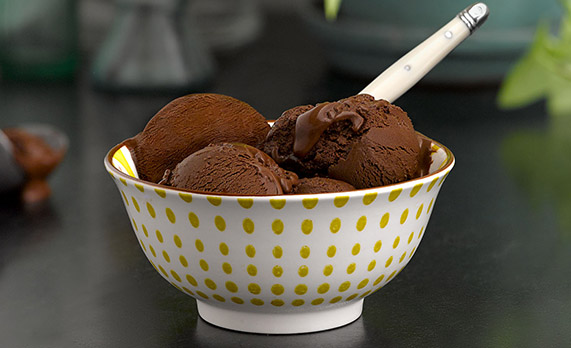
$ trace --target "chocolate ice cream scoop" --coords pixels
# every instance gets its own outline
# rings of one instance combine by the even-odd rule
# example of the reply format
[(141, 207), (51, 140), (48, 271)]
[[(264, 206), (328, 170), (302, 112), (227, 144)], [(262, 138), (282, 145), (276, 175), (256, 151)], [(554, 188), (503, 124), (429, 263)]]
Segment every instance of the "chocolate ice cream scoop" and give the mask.
[(219, 193), (253, 195), (277, 195), (291, 192), (298, 179), (297, 174), (281, 169), (273, 159), (260, 150), (249, 145), (236, 143), (223, 143), (221, 144), (212, 144), (190, 155), (181, 162), (172, 170), (167, 170), (160, 184), (171, 186), (181, 189), (214, 193)]
[(175, 165), (194, 152), (199, 150), (212, 143), (231, 142), (238, 142), (256, 146), (265, 139), (269, 126), (264, 117), (249, 105), (232, 97), (215, 94), (191, 94), (174, 100), (161, 109), (148, 123), (142, 132), (124, 143), (130, 150), (140, 178), (147, 181), (158, 183), (166, 169), (173, 169)]
[(361, 94), (331, 103), (296, 107), (285, 112), (274, 124), (266, 139), (263, 148), (281, 167), (298, 172), (303, 176), (311, 176), (315, 174), (345, 181), (358, 188), (365, 188), (384, 185), (410, 179), (416, 176), (419, 171), (418, 164), (425, 162), (420, 161), (420, 146), (411, 121), (402, 109), (384, 100), (375, 100), (371, 95)]
[(294, 186), (292, 194), (305, 194), (328, 193), (350, 191), (355, 190), (354, 186), (343, 181), (328, 178), (320, 177), (315, 177), (311, 178), (303, 178), (299, 180), (298, 184)]
[(404, 128), (398, 127), (372, 128), (355, 142), (346, 157), (330, 167), (328, 173), (332, 177), (352, 183), (356, 188), (365, 188), (392, 184), (417, 177), (419, 173), (419, 161), (420, 151), (419, 142), (416, 133)]

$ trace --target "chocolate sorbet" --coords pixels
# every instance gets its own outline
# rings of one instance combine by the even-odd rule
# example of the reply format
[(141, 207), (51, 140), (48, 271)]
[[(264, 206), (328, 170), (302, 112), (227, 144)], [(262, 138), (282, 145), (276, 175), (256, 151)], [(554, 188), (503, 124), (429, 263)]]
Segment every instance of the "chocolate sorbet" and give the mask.
[(130, 150), (140, 178), (147, 181), (158, 182), (162, 177), (166, 169), (173, 169), (177, 164), (188, 156), (212, 143), (231, 142), (237, 142), (256, 146), (264, 140), (269, 130), (269, 126), (265, 118), (249, 105), (232, 97), (216, 94), (192, 94), (175, 99), (160, 110), (148, 123), (142, 132), (124, 143)]
[(296, 174), (281, 169), (270, 157), (260, 150), (249, 145), (234, 143), (223, 143), (210, 145), (190, 155), (181, 162), (172, 170), (167, 170), (160, 184), (171, 186), (181, 189), (205, 192), (250, 195), (277, 195), (291, 192), (298, 179)]
[(286, 169), (294, 171), (303, 176), (319, 175), (341, 180), (353, 185), (356, 189), (374, 187), (396, 183), (417, 177), (420, 173), (419, 163), (426, 163), (421, 158), (420, 141), (407, 114), (400, 108), (384, 100), (375, 100), (371, 95), (361, 94), (335, 102), (295, 107), (286, 111), (275, 123), (267, 136), (263, 148), (278, 164)]
[(341, 192), (355, 190), (355, 187), (343, 181), (328, 178), (320, 177), (314, 177), (312, 178), (303, 178), (299, 180), (298, 184), (294, 186), (292, 193), (297, 194), (309, 194), (324, 193)]

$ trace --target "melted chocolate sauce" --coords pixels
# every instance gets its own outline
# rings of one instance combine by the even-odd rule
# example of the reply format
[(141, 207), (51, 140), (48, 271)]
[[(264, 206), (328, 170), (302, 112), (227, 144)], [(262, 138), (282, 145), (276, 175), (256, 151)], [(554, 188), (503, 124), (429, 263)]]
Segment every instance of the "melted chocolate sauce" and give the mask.
[(364, 119), (357, 112), (349, 110), (339, 112), (334, 109), (340, 104), (335, 102), (333, 103), (323, 103), (319, 104), (313, 108), (299, 116), (296, 121), (293, 153), (296, 157), (301, 158), (307, 155), (318, 141), (323, 132), (332, 124), (336, 122), (349, 119), (352, 123), (352, 128), (355, 132), (359, 130), (364, 123)]

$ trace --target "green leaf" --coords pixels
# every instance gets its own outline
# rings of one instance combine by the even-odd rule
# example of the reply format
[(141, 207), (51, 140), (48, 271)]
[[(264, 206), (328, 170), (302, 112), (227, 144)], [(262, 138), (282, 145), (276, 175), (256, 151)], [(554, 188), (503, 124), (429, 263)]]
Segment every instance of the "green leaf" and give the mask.
[(549, 76), (552, 72), (548, 69), (551, 59), (546, 50), (546, 46), (552, 44), (547, 25), (540, 25), (538, 29), (533, 42), (527, 53), (521, 58), (507, 75), (502, 84), (497, 99), (498, 105), (502, 108), (516, 108), (524, 106), (533, 102), (545, 96), (547, 91), (550, 80)]
[(567, 0), (563, 1), (562, 2), (563, 7), (564, 11), (564, 14), (560, 23), (560, 36), (563, 42), (569, 43), (571, 40), (571, 20), (569, 20), (569, 16), (571, 13), (571, 1)]
[(541, 64), (539, 64), (533, 55), (528, 55), (518, 62), (514, 68), (510, 72), (503, 82), (498, 95), (498, 105), (502, 108), (516, 108), (524, 106), (533, 102), (545, 96), (548, 89), (549, 77), (550, 72)]
[(336, 20), (340, 7), (342, 0), (324, 0), (324, 6), (325, 16), (327, 20), (331, 21)]
[(549, 88), (547, 102), (547, 108), (550, 115), (556, 116), (560, 116), (571, 115), (571, 81), (563, 76), (552, 74), (550, 78)]

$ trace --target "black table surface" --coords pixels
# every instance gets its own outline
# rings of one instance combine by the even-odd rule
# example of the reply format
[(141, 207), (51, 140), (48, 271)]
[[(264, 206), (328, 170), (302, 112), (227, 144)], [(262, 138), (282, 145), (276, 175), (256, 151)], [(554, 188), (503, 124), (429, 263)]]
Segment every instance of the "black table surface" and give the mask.
[[(49, 123), (63, 130), (70, 138), (70, 147), (65, 159), (49, 179), (54, 193), (46, 203), (29, 207), (0, 195), (0, 346), (4, 347), (483, 347), (571, 347), (571, 166), (569, 158), (571, 122), (548, 116), (543, 102), (515, 111), (501, 111), (496, 105), (497, 86), (460, 88), (418, 85), (396, 102), (409, 113), (417, 129), (448, 146), (458, 160), (442, 189), (420, 248), (404, 271), (380, 291), (366, 299), (363, 314), (356, 322), (338, 329), (313, 334), (274, 336), (239, 333), (217, 328), (201, 320), (197, 313), (195, 300), (172, 287), (157, 274), (140, 249), (115, 186), (102, 165), (105, 153), (114, 145), (140, 131), (155, 112), (175, 96), (171, 95), (115, 94), (92, 89), (87, 65), (75, 83), (0, 83), (0, 128), (31, 122)], [(217, 58), (218, 70), (214, 82), (203, 91), (228, 94), (249, 103), (272, 120), (291, 106), (341, 98), (356, 93), (368, 82), (335, 73), (325, 64), (325, 53), (296, 18), (278, 16), (267, 21), (264, 33), (249, 46)]]

